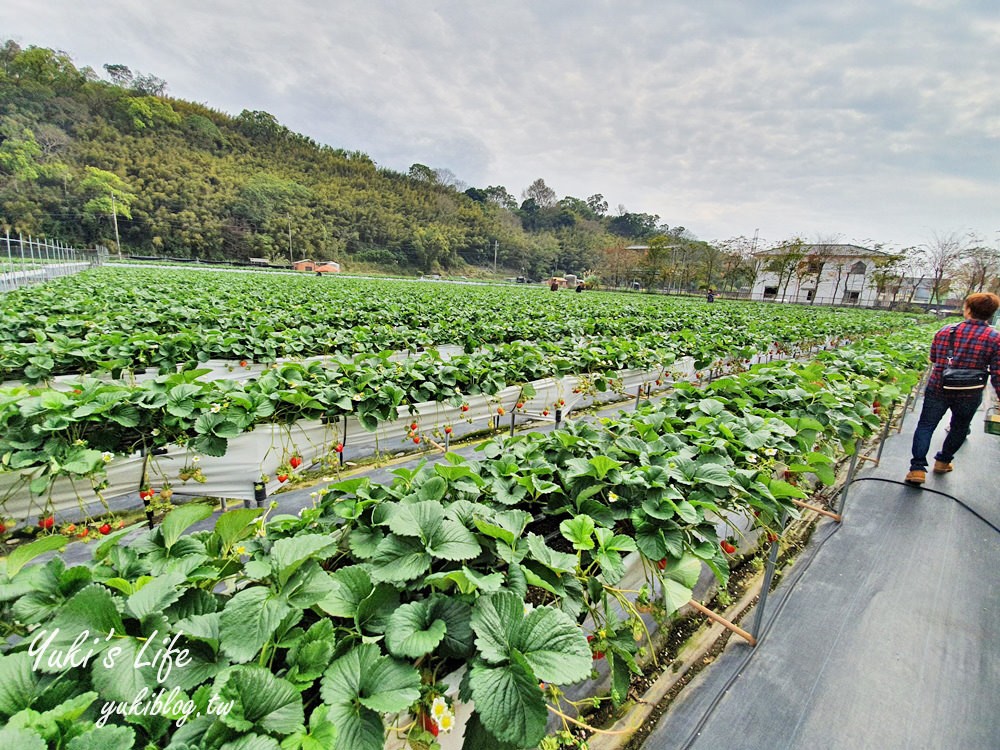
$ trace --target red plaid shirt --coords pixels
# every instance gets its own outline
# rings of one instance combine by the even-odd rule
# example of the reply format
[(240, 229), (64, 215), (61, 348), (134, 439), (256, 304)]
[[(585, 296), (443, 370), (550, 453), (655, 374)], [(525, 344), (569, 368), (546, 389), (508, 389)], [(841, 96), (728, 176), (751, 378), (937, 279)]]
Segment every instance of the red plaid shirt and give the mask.
[[(955, 331), (953, 359), (950, 366), (961, 368), (969, 368), (989, 370), (991, 374), (990, 380), (1000, 400), (1000, 332), (993, 328), (985, 321), (974, 319), (967, 319), (958, 324)], [(981, 391), (963, 392), (944, 392), (941, 386), (942, 372), (948, 361), (949, 341), (952, 324), (940, 329), (935, 336), (930, 349), (930, 360), (934, 365), (926, 389), (938, 395), (947, 395), (958, 398), (974, 398), (980, 396)]]

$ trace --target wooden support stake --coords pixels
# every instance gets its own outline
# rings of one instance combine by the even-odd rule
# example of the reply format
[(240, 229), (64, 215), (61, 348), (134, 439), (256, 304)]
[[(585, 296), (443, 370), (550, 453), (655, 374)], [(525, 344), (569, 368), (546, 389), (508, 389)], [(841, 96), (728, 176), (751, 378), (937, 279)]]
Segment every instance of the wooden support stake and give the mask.
[(878, 466), (879, 464), (879, 459), (872, 457), (864, 455), (859, 455), (859, 460), (865, 461), (869, 461)]
[(745, 639), (752, 646), (756, 646), (756, 639), (751, 634), (737, 626), (711, 610), (692, 599), (688, 604), (698, 611), (719, 624)]
[(796, 499), (792, 499), (792, 503), (799, 507), (806, 509), (831, 518), (839, 522), (842, 520), (842, 516), (817, 506), (808, 504)]

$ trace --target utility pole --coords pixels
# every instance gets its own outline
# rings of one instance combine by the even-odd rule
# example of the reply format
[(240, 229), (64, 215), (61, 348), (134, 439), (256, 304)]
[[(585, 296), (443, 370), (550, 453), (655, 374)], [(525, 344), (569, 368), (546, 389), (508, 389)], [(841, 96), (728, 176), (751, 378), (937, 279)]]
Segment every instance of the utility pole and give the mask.
[(292, 251), (292, 232), (291, 227), (290, 214), (285, 214), (288, 221), (288, 233), (289, 251), (290, 263), (294, 264), (294, 259)]
[(498, 240), (494, 240), (494, 275), (497, 271), (497, 264), (498, 244)]
[(118, 255), (119, 260), (122, 260), (122, 256), (116, 210), (116, 204), (113, 190), (110, 190), (113, 214), (113, 220), (115, 232)]

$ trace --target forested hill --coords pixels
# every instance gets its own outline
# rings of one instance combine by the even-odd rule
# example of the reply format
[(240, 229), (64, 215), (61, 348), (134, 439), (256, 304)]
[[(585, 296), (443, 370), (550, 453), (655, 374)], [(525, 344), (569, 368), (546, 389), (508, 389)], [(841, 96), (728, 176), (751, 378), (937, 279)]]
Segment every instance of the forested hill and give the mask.
[(235, 117), (202, 105), (165, 96), (166, 82), (154, 76), (135, 74), (122, 64), (104, 65), (103, 78), (90, 68), (77, 68), (65, 53), (7, 41), (0, 50), (0, 221), (8, 231), (114, 248), (113, 216), (117, 215), (122, 247), (126, 253), (188, 258), (245, 260), (252, 257), (332, 259), (343, 263), (428, 272), (471, 265), (492, 266), (496, 247), (500, 267), (539, 278), (555, 270), (580, 272), (597, 264), (604, 250), (668, 232), (657, 216), (622, 212), (610, 216), (603, 196), (558, 199), (541, 178), (525, 189), (520, 201), (503, 186), (468, 187), (456, 183), (449, 170), (414, 164), (406, 174), (379, 167), (365, 153), (326, 146), (289, 130), (266, 112), (245, 110)]

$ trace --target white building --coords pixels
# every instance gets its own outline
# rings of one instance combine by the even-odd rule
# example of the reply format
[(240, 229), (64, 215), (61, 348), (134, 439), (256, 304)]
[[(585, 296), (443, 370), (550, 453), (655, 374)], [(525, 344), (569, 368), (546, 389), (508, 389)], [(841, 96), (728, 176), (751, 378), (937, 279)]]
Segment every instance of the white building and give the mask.
[(878, 305), (878, 293), (877, 286), (872, 276), (877, 267), (877, 259), (888, 257), (887, 253), (850, 244), (805, 244), (780, 247), (755, 253), (755, 257), (762, 263), (751, 293), (751, 299), (808, 304), (844, 304), (869, 307)]

